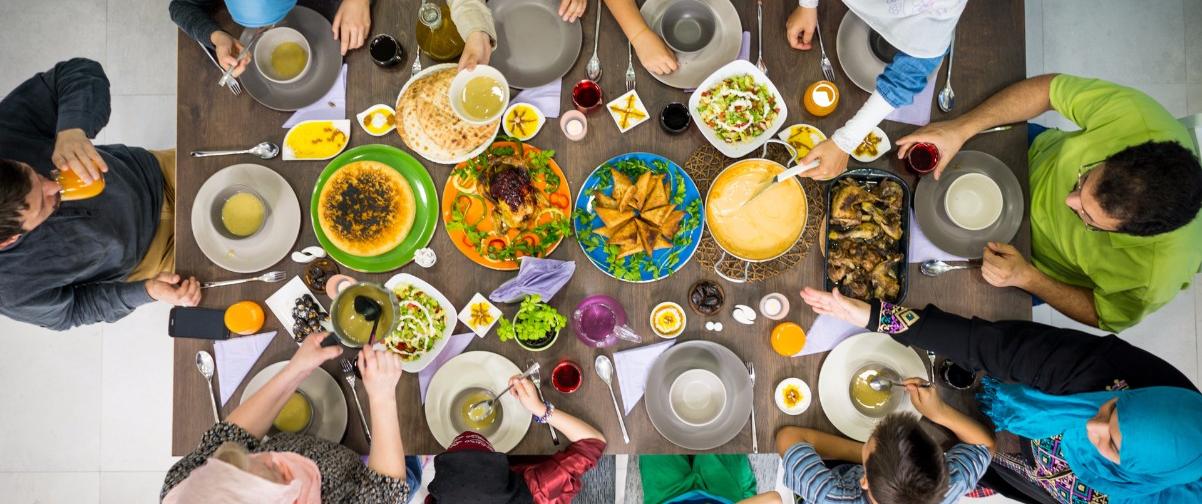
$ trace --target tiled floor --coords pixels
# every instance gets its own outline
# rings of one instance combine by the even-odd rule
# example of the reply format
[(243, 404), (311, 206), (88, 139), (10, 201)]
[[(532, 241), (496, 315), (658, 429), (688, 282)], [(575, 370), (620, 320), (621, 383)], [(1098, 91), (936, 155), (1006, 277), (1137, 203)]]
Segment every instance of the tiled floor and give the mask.
[[(0, 404), (0, 500), (9, 503), (155, 503), (163, 475), (170, 464), (171, 344), (165, 333), (167, 307), (149, 305), (119, 323), (55, 333), (0, 319), (0, 331), (6, 346), (0, 357)], [(3, 0), (0, 9), (0, 94), (6, 93), (22, 80), (62, 59), (81, 55), (104, 63), (112, 82), (113, 116), (99, 141), (162, 148), (175, 144), (175, 29), (168, 19), (165, 0)], [(1178, 116), (1202, 111), (1202, 0), (1027, 0), (1028, 73), (1067, 72), (1103, 77), (1146, 90)], [(1165, 358), (1198, 382), (1202, 344), (1202, 293), (1196, 283), (1172, 303), (1123, 336)], [(1062, 316), (1044, 308), (1035, 310), (1035, 319), (1058, 325), (1072, 325)], [(1045, 123), (1062, 126), (1064, 119), (1048, 116)]]

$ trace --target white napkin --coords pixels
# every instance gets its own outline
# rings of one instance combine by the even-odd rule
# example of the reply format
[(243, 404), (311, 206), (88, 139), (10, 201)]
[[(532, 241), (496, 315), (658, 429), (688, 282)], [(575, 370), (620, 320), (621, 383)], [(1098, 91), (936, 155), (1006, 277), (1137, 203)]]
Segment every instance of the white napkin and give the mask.
[(675, 339), (627, 350), (615, 352), (613, 358), (618, 377), (619, 387), (626, 416), (631, 412), (634, 406), (644, 395), (648, 374), (653, 363), (660, 355), (675, 343)]
[(917, 220), (914, 215), (913, 210), (910, 210), (910, 232), (908, 252), (908, 261), (911, 263), (921, 263), (927, 260), (960, 261), (965, 261), (965, 258), (948, 253), (940, 249), (932, 243), (925, 235), (921, 229)]
[(793, 357), (814, 354), (831, 350), (840, 342), (853, 335), (867, 332), (864, 328), (858, 327), (828, 315), (819, 315), (807, 333), (806, 342), (802, 350)]
[(518, 93), (511, 100), (510, 104), (519, 103), (526, 103), (531, 105), (538, 109), (548, 118), (557, 118), (560, 114), (561, 97), (563, 82), (562, 78), (540, 86), (523, 90)]
[(238, 337), (214, 342), (215, 362), (218, 373), (220, 404), (224, 406), (258, 359), (269, 345), (277, 333), (276, 330), (264, 333), (242, 337)]
[(324, 95), (313, 103), (298, 110), (283, 124), (282, 128), (290, 128), (301, 122), (309, 120), (329, 120), (346, 119), (346, 87), (347, 65), (343, 63), (339, 76), (331, 89)]
[(428, 366), (418, 373), (421, 400), (424, 405), (425, 402), (427, 389), (432, 378), (439, 368), (452, 358), (462, 353), (475, 337), (474, 333), (469, 332), (452, 336), (443, 350)]

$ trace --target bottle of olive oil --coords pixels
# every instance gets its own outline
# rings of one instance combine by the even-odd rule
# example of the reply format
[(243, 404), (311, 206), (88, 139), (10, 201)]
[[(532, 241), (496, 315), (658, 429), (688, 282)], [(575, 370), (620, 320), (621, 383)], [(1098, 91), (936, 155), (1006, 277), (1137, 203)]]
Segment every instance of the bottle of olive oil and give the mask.
[(450, 62), (456, 60), (461, 54), (465, 45), (456, 28), (450, 16), (450, 7), (443, 1), (435, 0), (423, 1), (419, 10), (416, 31), (417, 44), (423, 53), (433, 60), (439, 62)]

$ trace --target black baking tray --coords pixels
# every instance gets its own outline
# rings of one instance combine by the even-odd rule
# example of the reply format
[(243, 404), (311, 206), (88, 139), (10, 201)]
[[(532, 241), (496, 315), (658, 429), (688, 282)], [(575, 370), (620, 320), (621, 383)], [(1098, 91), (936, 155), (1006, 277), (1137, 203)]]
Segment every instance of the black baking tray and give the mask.
[(901, 239), (897, 243), (903, 258), (896, 267), (896, 271), (900, 286), (899, 292), (896, 299), (884, 301), (898, 303), (905, 299), (908, 291), (908, 266), (909, 260), (908, 251), (910, 232), (910, 213), (912, 194), (911, 189), (904, 179), (890, 172), (878, 169), (868, 168), (851, 169), (827, 182), (825, 198), (827, 213), (823, 233), (823, 281), (825, 290), (830, 291), (838, 285), (831, 281), (828, 272), (828, 258), (830, 254), (830, 241), (827, 237), (831, 227), (831, 206), (833, 194), (833, 190), (841, 179), (849, 178), (872, 187), (887, 179), (899, 184), (903, 190), (903, 197), (901, 213), (901, 227), (903, 231)]

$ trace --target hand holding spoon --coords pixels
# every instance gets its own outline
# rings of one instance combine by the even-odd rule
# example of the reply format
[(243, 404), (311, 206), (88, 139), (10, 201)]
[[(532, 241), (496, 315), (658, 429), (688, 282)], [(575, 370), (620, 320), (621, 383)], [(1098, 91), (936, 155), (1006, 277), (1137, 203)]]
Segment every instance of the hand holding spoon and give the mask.
[[(473, 421), (479, 422), (491, 415), (493, 411), (495, 402), (502, 396), (511, 390), (515, 382), (511, 382), (507, 387), (498, 394), (493, 394), (492, 398), (471, 404), (468, 409), (468, 417)], [(540, 365), (535, 361), (519, 378), (524, 379), (539, 371)]]

